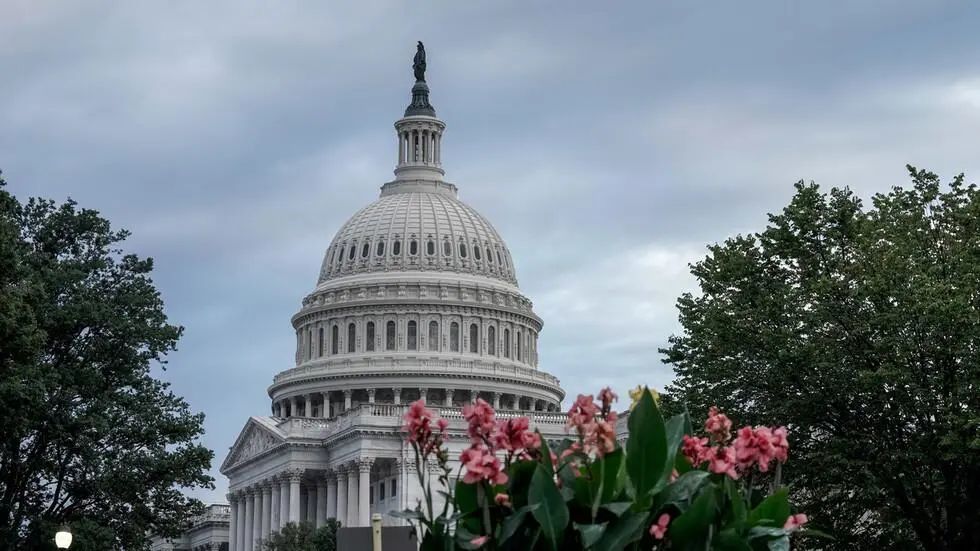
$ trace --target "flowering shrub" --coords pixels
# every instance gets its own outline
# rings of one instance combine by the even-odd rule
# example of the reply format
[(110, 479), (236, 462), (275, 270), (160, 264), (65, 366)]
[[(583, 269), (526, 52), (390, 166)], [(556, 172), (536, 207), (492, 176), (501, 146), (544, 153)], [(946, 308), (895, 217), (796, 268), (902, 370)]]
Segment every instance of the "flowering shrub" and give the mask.
[[(792, 512), (785, 488), (780, 487), (781, 466), (788, 458), (787, 430), (782, 427), (743, 427), (733, 434), (731, 420), (715, 408), (710, 409), (703, 436), (696, 434), (686, 413), (664, 420), (657, 405), (658, 394), (645, 388), (630, 392), (633, 404), (627, 420), (629, 435), (624, 449), (616, 440), (617, 413), (612, 409), (618, 396), (606, 387), (598, 395), (598, 402), (592, 395), (579, 395), (568, 411), (568, 431), (572, 437), (552, 448), (537, 432), (531, 430), (527, 417), (498, 420), (492, 407), (481, 399), (463, 409), (469, 443), (459, 456), (460, 473), (453, 482), (445, 442), (447, 425), (420, 401), (413, 403), (405, 416), (404, 429), (419, 466), (417, 470), (424, 497), (415, 509), (395, 514), (414, 523), (420, 531), (422, 551), (467, 549), (574, 550), (668, 549), (771, 550), (789, 549), (790, 537), (820, 533), (806, 528), (807, 515)], [(439, 491), (446, 499), (438, 515), (433, 509), (433, 486), (427, 465), (437, 465)]]

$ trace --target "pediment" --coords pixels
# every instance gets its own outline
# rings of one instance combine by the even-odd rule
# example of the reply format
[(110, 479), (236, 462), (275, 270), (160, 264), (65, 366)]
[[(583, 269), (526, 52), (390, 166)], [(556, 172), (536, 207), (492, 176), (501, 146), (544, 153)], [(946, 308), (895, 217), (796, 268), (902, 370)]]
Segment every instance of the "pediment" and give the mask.
[(274, 425), (267, 426), (261, 418), (252, 417), (245, 425), (229, 452), (220, 469), (222, 473), (267, 451), (278, 446), (285, 441), (284, 435), (280, 434)]

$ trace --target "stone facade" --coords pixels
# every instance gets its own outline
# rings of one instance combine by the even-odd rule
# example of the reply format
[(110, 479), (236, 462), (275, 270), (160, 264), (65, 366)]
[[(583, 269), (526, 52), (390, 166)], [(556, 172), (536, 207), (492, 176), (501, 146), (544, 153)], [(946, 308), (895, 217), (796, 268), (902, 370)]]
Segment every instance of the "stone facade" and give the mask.
[[(379, 199), (351, 216), (327, 247), (316, 286), (291, 320), (296, 334), (295, 364), (275, 376), (269, 389), (270, 415), (250, 417), (220, 468), (229, 481), (229, 540), (231, 551), (251, 550), (286, 522), (311, 522), (318, 526), (335, 517), (345, 526), (367, 526), (372, 514), (413, 507), (421, 495), (411, 449), (405, 445), (400, 429), (407, 404), (422, 398), (450, 422), (448, 445), (454, 458), (467, 444), (462, 407), (480, 397), (494, 405), (500, 417), (527, 415), (548, 439), (564, 438), (565, 416), (559, 412), (564, 393), (555, 377), (539, 369), (537, 342), (543, 323), (520, 290), (509, 249), (488, 220), (457, 198), (457, 186), (443, 180), (441, 145), (446, 125), (434, 115), (409, 114), (395, 123), (398, 145), (395, 180), (382, 185)], [(386, 514), (384, 523), (402, 524)]]
[(192, 520), (188, 529), (179, 539), (163, 538), (156, 536), (151, 537), (150, 547), (151, 551), (229, 551), (229, 538), (230, 507), (225, 504), (209, 504), (204, 513)]

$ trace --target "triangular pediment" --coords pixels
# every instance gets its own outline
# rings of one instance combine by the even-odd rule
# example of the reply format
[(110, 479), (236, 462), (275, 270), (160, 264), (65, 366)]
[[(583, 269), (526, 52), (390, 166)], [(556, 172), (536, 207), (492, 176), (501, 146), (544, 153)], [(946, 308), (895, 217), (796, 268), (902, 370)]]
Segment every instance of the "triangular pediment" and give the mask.
[(274, 423), (268, 422), (263, 418), (251, 417), (243, 428), (220, 468), (221, 473), (262, 454), (269, 450), (278, 446), (285, 441), (285, 436), (276, 428)]

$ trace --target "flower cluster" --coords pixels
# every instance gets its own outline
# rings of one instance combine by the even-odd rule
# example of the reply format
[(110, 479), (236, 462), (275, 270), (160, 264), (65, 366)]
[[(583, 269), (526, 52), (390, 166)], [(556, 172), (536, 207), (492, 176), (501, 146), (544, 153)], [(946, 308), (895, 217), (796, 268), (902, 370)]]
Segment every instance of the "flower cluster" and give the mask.
[(617, 413), (612, 410), (612, 404), (619, 398), (610, 388), (606, 387), (600, 391), (599, 396), (600, 403), (596, 404), (594, 397), (589, 395), (580, 394), (572, 405), (568, 412), (568, 428), (574, 428), (580, 440), (575, 443), (563, 453), (565, 455), (581, 451), (588, 455), (603, 456), (614, 451), (616, 444), (615, 426), (618, 418)]
[[(435, 413), (426, 408), (424, 399), (412, 403), (404, 416), (402, 430), (407, 433), (407, 440), (417, 446), (423, 458), (427, 458), (430, 454), (436, 454), (440, 460), (444, 460), (444, 451), (442, 446), (446, 438), (446, 432), (449, 422), (443, 418), (436, 418)], [(436, 430), (432, 429), (434, 425)]]
[(471, 442), (471, 446), (462, 452), (460, 459), (466, 469), (466, 473), (463, 479), (465, 483), (474, 483), (485, 480), (495, 484), (504, 484), (508, 479), (496, 452), (501, 451), (506, 452), (508, 465), (512, 458), (516, 456), (522, 459), (531, 459), (531, 454), (540, 448), (540, 435), (530, 430), (529, 418), (524, 417), (502, 420), (497, 420), (492, 406), (482, 399), (477, 399), (474, 403), (463, 407), (463, 415), (468, 425), (467, 432)]
[(711, 473), (725, 474), (734, 479), (739, 478), (735, 467), (744, 472), (756, 465), (761, 472), (767, 472), (773, 460), (783, 463), (788, 459), (788, 449), (787, 430), (783, 427), (744, 427), (739, 429), (733, 442), (731, 433), (732, 421), (715, 407), (711, 407), (704, 427), (709, 437), (684, 436), (681, 451), (691, 464), (697, 466), (707, 462)]

